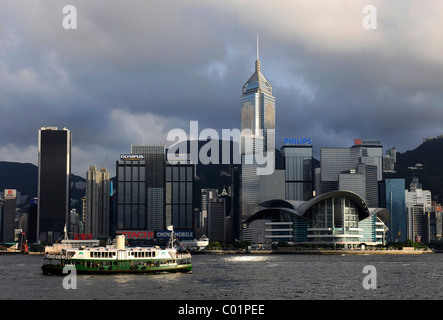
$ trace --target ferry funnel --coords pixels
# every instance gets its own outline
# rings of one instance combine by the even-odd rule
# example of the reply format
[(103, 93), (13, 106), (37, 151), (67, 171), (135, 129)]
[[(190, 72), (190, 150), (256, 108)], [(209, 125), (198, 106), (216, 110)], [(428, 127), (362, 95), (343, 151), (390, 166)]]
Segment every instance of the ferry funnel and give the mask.
[(125, 236), (122, 234), (116, 236), (116, 249), (121, 250), (125, 249)]

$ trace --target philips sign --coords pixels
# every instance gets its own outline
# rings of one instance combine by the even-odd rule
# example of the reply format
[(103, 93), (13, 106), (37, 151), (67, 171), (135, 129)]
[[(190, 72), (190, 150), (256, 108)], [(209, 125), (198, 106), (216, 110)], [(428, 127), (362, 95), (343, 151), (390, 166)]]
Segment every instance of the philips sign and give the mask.
[(284, 141), (285, 144), (300, 145), (312, 145), (311, 138), (285, 138)]

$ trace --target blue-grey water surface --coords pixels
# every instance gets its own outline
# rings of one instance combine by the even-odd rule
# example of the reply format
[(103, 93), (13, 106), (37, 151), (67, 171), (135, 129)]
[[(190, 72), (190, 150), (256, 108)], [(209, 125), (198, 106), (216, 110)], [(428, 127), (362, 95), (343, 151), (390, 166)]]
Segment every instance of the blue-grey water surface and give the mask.
[[(412, 299), (443, 300), (443, 254), (402, 255), (281, 255), (225, 254), (227, 255), (193, 255), (193, 273), (137, 275), (77, 275), (77, 289), (64, 289), (63, 282), (64, 276), (43, 276), (40, 267), (44, 257), (33, 255), (0, 255), (0, 299), (23, 300), (27, 299), (40, 300), (62, 299), (73, 300), (84, 299), (115, 300), (176, 300), (305, 300), (358, 299), (407, 300)], [(376, 272), (376, 289), (365, 289), (363, 283), (367, 274), (362, 271), (366, 265), (374, 265)]]

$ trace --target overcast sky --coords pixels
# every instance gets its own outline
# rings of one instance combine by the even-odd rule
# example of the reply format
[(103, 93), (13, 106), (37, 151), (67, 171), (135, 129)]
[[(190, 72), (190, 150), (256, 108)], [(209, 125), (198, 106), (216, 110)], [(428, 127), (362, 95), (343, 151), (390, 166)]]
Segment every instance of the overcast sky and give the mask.
[[(170, 129), (181, 128), (189, 132), (189, 121), (198, 121), (199, 129), (212, 128), (218, 130), (240, 128), (240, 104), (241, 88), (254, 71), (256, 56), (256, 36), (259, 35), (261, 71), (271, 84), (276, 101), (276, 144), (279, 149), (287, 138), (311, 138), (317, 156), (321, 147), (350, 147), (356, 138), (381, 139), (385, 149), (395, 146), (400, 153), (416, 148), (424, 137), (443, 135), (443, 18), (443, 2), (438, 0), (392, 0), (388, 1), (358, 0), (315, 1), (309, 0), (266, 1), (260, 0), (54, 0), (30, 1), (0, 0), (0, 160), (38, 163), (37, 140), (40, 126), (66, 127), (72, 131), (72, 172), (83, 177), (91, 164), (100, 167), (107, 156), (106, 166), (114, 174), (116, 161), (121, 153), (130, 153), (130, 144), (156, 144), (164, 142)], [(64, 5), (74, 5), (77, 10), (77, 30), (63, 29)], [(368, 15), (361, 12), (367, 4), (377, 9), (377, 30), (365, 30), (361, 22)]]

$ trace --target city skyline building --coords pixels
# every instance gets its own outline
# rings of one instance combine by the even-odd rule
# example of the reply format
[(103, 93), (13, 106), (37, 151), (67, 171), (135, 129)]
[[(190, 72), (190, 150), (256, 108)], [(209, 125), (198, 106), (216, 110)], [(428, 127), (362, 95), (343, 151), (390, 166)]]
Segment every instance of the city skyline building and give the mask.
[(85, 203), (86, 207), (85, 228), (85, 233), (94, 235), (96, 237), (102, 237), (107, 238), (110, 234), (109, 224), (110, 200), (110, 173), (105, 167), (98, 170), (95, 166), (91, 165), (89, 169), (86, 173), (86, 199)]
[(128, 230), (147, 230), (146, 193), (146, 164), (142, 155), (135, 157), (127, 157), (123, 156), (116, 162), (117, 172), (117, 193), (116, 197), (117, 223), (117, 233)]
[(356, 193), (349, 191), (336, 190), (314, 197), (308, 201), (300, 201), (276, 199), (261, 203), (262, 209), (246, 221), (246, 231), (243, 240), (247, 240), (262, 243), (277, 243), (281, 241), (291, 243), (302, 243), (342, 245), (348, 248), (356, 248), (366, 245), (384, 244), (387, 229), (386, 224), (389, 220), (389, 211), (384, 208), (372, 208)]
[(188, 160), (183, 160), (173, 164), (167, 161), (166, 162), (166, 168), (165, 213), (165, 227), (173, 225), (174, 230), (194, 230), (194, 199), (193, 194), (195, 175), (195, 164)]
[(146, 177), (147, 199), (146, 207), (147, 209), (147, 230), (160, 230), (164, 228), (164, 215), (165, 181), (165, 147), (162, 145), (131, 145), (131, 154), (143, 154), (146, 167)]
[(242, 220), (245, 220), (259, 210), (260, 196), (260, 180), (256, 170), (262, 166), (255, 155), (261, 154), (267, 157), (270, 166), (274, 169), (275, 165), (275, 98), (272, 94), (272, 87), (261, 72), (259, 56), (258, 35), (257, 37), (257, 58), (255, 62), (255, 70), (246, 83), (242, 86), (242, 96), (240, 97), (242, 141), (241, 146), (241, 159), (242, 163), (241, 170), (241, 214)]
[(386, 179), (384, 185), (385, 193), (385, 206), (390, 212), (391, 218), (387, 225), (389, 229), (387, 233), (387, 241), (392, 242), (398, 241), (402, 242), (406, 241), (407, 237), (407, 229), (408, 225), (405, 204), (405, 179)]
[(197, 229), (199, 229), (198, 236), (202, 236), (204, 235), (208, 236), (208, 208), (210, 199), (214, 199), (218, 198), (218, 189), (212, 188), (204, 188), (206, 189), (201, 189), (201, 207), (200, 216), (198, 220), (197, 221)]
[(69, 220), (70, 188), (71, 162), (71, 152), (72, 136), (70, 131), (66, 128), (60, 130), (56, 127), (42, 127), (38, 132), (38, 184), (37, 233), (38, 241), (49, 242), (53, 242), (57, 240), (62, 236), (65, 226)]
[(15, 218), (17, 203), (17, 193), (15, 189), (4, 189), (3, 209), (1, 222), (2, 230), (2, 242), (6, 242), (8, 243), (15, 242)]
[(314, 187), (312, 163), (313, 154), (313, 150), (312, 146), (306, 145), (284, 145), (281, 149), (284, 158), (285, 180), (285, 200), (296, 200), (305, 201), (310, 200), (313, 196)]
[(318, 181), (320, 185), (315, 187), (321, 194), (337, 190), (347, 190), (352, 191), (360, 195), (372, 207), (378, 207), (379, 203), (379, 183), (383, 178), (383, 161), (382, 146), (380, 140), (365, 140), (355, 139), (355, 145), (349, 148), (330, 148), (328, 147), (320, 149), (320, 170), (316, 171), (316, 181), (318, 175)]
[(208, 202), (208, 237), (211, 242), (216, 241), (222, 243), (226, 243), (226, 229), (227, 225), (226, 212), (227, 198), (218, 197), (216, 198), (210, 198)]
[[(241, 111), (241, 131), (249, 129), (252, 135), (252, 153), (259, 152), (265, 152), (269, 151), (274, 152), (274, 150), (268, 148), (268, 130), (275, 130), (275, 98), (272, 94), (272, 87), (261, 72), (259, 56), (258, 35), (257, 37), (257, 59), (255, 62), (255, 71), (248, 80), (242, 87), (242, 95), (240, 99)], [(242, 143), (242, 154), (247, 153), (244, 143)], [(273, 136), (272, 146), (275, 146), (275, 136)]]
[(432, 208), (432, 198), (431, 191), (422, 189), (422, 185), (416, 177), (414, 177), (409, 185), (409, 189), (405, 190), (405, 204), (406, 208), (408, 225), (407, 238), (413, 241), (420, 242), (427, 242), (430, 238), (430, 232), (429, 219)]

